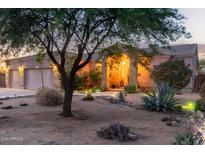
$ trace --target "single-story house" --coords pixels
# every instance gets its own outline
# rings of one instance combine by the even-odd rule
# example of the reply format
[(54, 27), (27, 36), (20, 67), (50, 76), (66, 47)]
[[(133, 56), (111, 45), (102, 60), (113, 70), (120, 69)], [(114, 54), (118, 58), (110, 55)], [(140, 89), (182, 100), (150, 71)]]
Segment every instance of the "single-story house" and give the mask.
[[(120, 61), (114, 64), (116, 66), (113, 68), (109, 67), (109, 61), (113, 58), (108, 56), (103, 56), (99, 62), (98, 60), (99, 54), (97, 53), (94, 54), (91, 60), (80, 72), (89, 72), (92, 70), (101, 69), (102, 75), (101, 86), (109, 88), (122, 88), (125, 86), (134, 84), (138, 83), (140, 88), (147, 88), (152, 87), (153, 83), (152, 78), (151, 80), (150, 72), (153, 68), (161, 63), (167, 61), (171, 55), (184, 60), (186, 64), (190, 67), (193, 73), (192, 77), (190, 82), (184, 90), (189, 91), (194, 91), (198, 90), (198, 53), (197, 44), (188, 44), (184, 45), (175, 45), (168, 48), (159, 48), (160, 54), (153, 57), (149, 65), (149, 69), (140, 64), (136, 64), (136, 59), (132, 58), (132, 57), (125, 53), (121, 56)], [(45, 57), (41, 65), (35, 61), (35, 55), (31, 56), (10, 59), (7, 62), (7, 68), (5, 69), (6, 83), (6, 87), (14, 88), (31, 89), (37, 89), (42, 87), (42, 79), (45, 86), (50, 87), (59, 85), (58, 73), (55, 65), (52, 64), (48, 57)], [(150, 49), (143, 49), (149, 52)]]

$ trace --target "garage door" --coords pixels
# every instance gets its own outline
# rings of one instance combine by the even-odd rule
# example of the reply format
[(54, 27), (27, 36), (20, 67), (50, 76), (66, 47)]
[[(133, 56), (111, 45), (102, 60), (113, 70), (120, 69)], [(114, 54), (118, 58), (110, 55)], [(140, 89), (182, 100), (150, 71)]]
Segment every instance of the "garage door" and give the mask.
[[(37, 89), (42, 87), (42, 80), (41, 73), (40, 69), (31, 69), (29, 70), (25, 70), (25, 88), (28, 89)], [(52, 87), (53, 80), (53, 76), (52, 69), (42, 69), (43, 75), (44, 86), (47, 87)]]
[(10, 73), (10, 87), (13, 88), (20, 88), (20, 86), (19, 75), (18, 70), (11, 70)]

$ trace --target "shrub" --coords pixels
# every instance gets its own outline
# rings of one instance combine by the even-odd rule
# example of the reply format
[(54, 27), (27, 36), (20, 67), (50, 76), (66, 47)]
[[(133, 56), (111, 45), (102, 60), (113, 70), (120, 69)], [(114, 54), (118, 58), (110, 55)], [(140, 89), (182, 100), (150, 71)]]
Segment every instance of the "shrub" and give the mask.
[(89, 101), (93, 101), (94, 99), (94, 97), (89, 93), (81, 100)]
[(101, 137), (108, 139), (120, 139), (118, 140), (123, 141), (136, 140), (137, 138), (137, 137), (134, 133), (130, 132), (130, 131), (129, 127), (124, 126), (121, 124), (117, 123), (113, 123), (112, 125), (112, 123), (106, 127), (101, 127), (98, 131), (97, 129), (97, 134), (100, 138)]
[(89, 77), (91, 82), (91, 87), (95, 86), (96, 87), (100, 87), (101, 81), (101, 72), (99, 71), (92, 71), (89, 73)]
[(93, 93), (100, 92), (101, 92), (101, 88), (98, 87), (94, 87), (89, 90)]
[(58, 105), (63, 104), (63, 96), (61, 92), (55, 89), (49, 88), (40, 88), (37, 93), (36, 96), (36, 102), (44, 106), (54, 106)]
[(201, 111), (205, 111), (205, 100), (201, 99), (197, 99), (199, 100), (196, 100), (196, 103), (198, 107), (197, 109)]
[(129, 86), (125, 86), (124, 89), (127, 93), (136, 93), (136, 85), (133, 85)]
[(175, 96), (176, 90), (171, 86), (167, 83), (159, 84), (158, 82), (157, 86), (153, 87), (155, 88), (151, 90), (151, 92), (146, 94), (146, 96), (143, 96), (142, 99), (144, 103), (144, 107), (149, 110), (163, 112), (173, 110), (178, 103), (179, 100), (173, 97)]
[(101, 92), (107, 91), (109, 89), (106, 87), (100, 87)]
[(205, 84), (204, 82), (200, 88), (199, 93), (199, 94), (201, 98), (205, 101)]
[(76, 75), (75, 79), (75, 83), (74, 88), (76, 90), (81, 90), (85, 88), (86, 88), (86, 81), (85, 83), (86, 79), (86, 76), (84, 75)]
[(153, 78), (155, 82), (167, 82), (172, 86), (177, 89), (180, 90), (187, 86), (189, 84), (192, 74), (192, 73), (191, 69), (187, 66), (183, 60), (173, 59), (171, 59), (167, 61), (163, 63), (162, 63), (156, 67), (154, 69), (152, 73), (152, 78)]

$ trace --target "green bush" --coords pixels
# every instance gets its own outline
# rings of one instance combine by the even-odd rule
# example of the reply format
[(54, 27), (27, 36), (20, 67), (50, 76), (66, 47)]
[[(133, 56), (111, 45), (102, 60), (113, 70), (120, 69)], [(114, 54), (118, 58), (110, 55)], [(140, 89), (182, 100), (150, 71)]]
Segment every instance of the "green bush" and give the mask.
[(190, 132), (187, 133), (177, 134), (175, 138), (176, 140), (176, 145), (199, 145), (203, 143), (203, 142), (200, 137), (200, 139), (199, 139), (194, 135)]
[(40, 104), (40, 105), (47, 106), (54, 106), (63, 104), (63, 96), (61, 92), (55, 89), (49, 88), (42, 88), (38, 89), (38, 91), (36, 95), (36, 102)]
[(76, 90), (82, 90), (86, 88), (86, 76), (84, 75), (76, 75), (75, 79), (75, 83), (74, 88)]
[(205, 101), (203, 99), (200, 99), (196, 100), (197, 105), (197, 109), (201, 111), (205, 111)]
[(179, 90), (183, 89), (185, 87), (189, 84), (192, 74), (192, 73), (191, 69), (187, 66), (183, 60), (173, 59), (167, 61), (163, 63), (162, 63), (156, 67), (154, 69), (152, 73), (152, 78), (153, 78), (155, 82), (166, 82), (168, 83), (175, 88)]
[(99, 90), (100, 92), (101, 77), (101, 73), (99, 71), (95, 72), (96, 71), (91, 71), (88, 75), (84, 74), (76, 75), (75, 82), (75, 84), (74, 89), (77, 90), (83, 90), (91, 88), (92, 91), (95, 92), (97, 91), (95, 90)]
[(106, 87), (100, 87), (101, 92), (107, 91), (109, 89)]
[(205, 84), (204, 82), (200, 88), (199, 93), (199, 94), (201, 98), (205, 101)]
[(92, 84), (89, 86), (94, 87), (100, 87), (101, 81), (101, 72), (99, 71), (92, 71), (89, 73), (89, 77), (91, 82), (90, 84)]
[(100, 92), (101, 92), (101, 88), (98, 87), (94, 87), (89, 90), (93, 93)]
[(176, 90), (171, 86), (167, 83), (161, 83), (163, 84), (158, 83), (149, 93), (146, 93), (146, 96), (143, 96), (142, 99), (144, 103), (144, 107), (149, 110), (163, 112), (173, 110), (178, 103), (179, 100), (173, 97), (175, 96)]
[(133, 85), (129, 86), (125, 86), (124, 88), (125, 92), (130, 93), (136, 93), (137, 92), (136, 85)]

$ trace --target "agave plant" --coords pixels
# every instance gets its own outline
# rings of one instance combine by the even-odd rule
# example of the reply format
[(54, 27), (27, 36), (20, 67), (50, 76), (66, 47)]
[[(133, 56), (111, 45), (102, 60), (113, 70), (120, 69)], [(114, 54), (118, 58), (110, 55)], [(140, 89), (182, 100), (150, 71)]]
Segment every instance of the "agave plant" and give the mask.
[(195, 141), (195, 138), (193, 134), (191, 133), (183, 133), (181, 134), (177, 134), (175, 140), (176, 138), (176, 144), (179, 145), (194, 145)]
[(174, 98), (174, 96), (176, 93), (176, 89), (175, 89), (167, 83), (157, 83), (151, 91), (152, 92), (146, 93), (146, 96), (143, 96), (142, 99), (144, 103), (144, 107), (147, 109), (154, 111), (163, 112), (169, 111), (174, 109), (174, 107), (178, 104), (179, 100), (179, 99)]
[(192, 133), (190, 132), (186, 132), (188, 133), (177, 134), (175, 140), (176, 138), (176, 145), (199, 145), (203, 144), (203, 142), (202, 138), (200, 138)]

